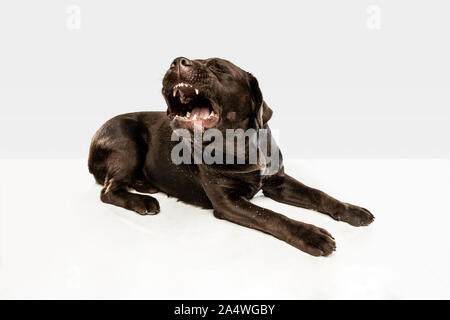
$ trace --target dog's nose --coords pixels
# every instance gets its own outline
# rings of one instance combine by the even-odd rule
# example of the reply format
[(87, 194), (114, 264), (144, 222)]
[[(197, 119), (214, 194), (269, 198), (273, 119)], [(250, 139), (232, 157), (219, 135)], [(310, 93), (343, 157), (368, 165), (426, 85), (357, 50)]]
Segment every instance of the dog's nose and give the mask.
[(187, 69), (192, 66), (192, 61), (184, 57), (178, 57), (172, 62), (171, 67), (172, 68), (176, 68), (181, 70), (186, 69)]

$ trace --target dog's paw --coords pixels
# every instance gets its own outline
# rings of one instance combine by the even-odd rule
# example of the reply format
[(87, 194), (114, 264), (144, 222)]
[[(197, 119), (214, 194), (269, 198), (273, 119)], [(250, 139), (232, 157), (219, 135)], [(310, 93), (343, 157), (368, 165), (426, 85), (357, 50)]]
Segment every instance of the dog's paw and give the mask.
[(340, 221), (344, 221), (354, 226), (366, 226), (373, 222), (375, 218), (367, 209), (350, 204), (346, 203), (343, 203), (343, 207), (339, 211), (335, 217), (335, 219)]
[(150, 194), (159, 192), (158, 191), (158, 189), (152, 186), (152, 185), (145, 181), (141, 180), (137, 180), (132, 182), (129, 186), (138, 192), (143, 193), (150, 193)]
[(136, 212), (142, 215), (152, 215), (156, 214), (160, 212), (159, 202), (154, 198), (149, 196), (145, 196), (141, 195), (139, 198), (135, 198), (132, 204), (131, 205), (131, 209)]
[(325, 229), (319, 228), (313, 225), (304, 224), (298, 229), (291, 244), (303, 251), (314, 256), (327, 256), (336, 250), (336, 244), (331, 234), (327, 231)]

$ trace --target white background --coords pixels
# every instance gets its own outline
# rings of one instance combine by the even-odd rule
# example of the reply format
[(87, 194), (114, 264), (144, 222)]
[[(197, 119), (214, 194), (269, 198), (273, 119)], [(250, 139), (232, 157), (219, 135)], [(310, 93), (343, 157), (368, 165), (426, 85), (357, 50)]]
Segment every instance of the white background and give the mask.
[[(160, 91), (162, 77), (174, 58), (181, 55), (190, 58), (222, 57), (230, 60), (258, 77), (266, 102), (276, 111), (270, 128), (280, 131), (280, 145), (287, 158), (450, 158), (450, 125), (450, 85), (449, 2), (445, 0), (406, 0), (238, 1), (215, 2), (209, 1), (110, 1), (2, 0), (0, 6), (0, 138), (0, 157), (83, 157), (87, 155), (89, 142), (94, 132), (106, 119), (120, 113), (141, 110), (161, 110), (166, 107)], [(65, 9), (76, 3), (82, 12), (80, 29), (70, 29), (66, 26), (69, 16)], [(369, 29), (367, 23), (370, 17), (366, 9), (375, 4), (380, 10), (380, 29)]]
[[(0, 271), (0, 298), (103, 298), (108, 297), (165, 298), (450, 298), (449, 235), (450, 82), (449, 5), (446, 0), (396, 1), (226, 1), (55, 1), (1, 1), (0, 6), (0, 156)], [(345, 200), (369, 208), (377, 218), (372, 227), (356, 229), (319, 214), (257, 198), (255, 202), (301, 220), (325, 227), (337, 238), (338, 251), (328, 258), (314, 258), (266, 235), (215, 219), (210, 211), (193, 208), (158, 194), (162, 211), (157, 217), (144, 217), (99, 203), (99, 188), (87, 172), (87, 154), (91, 136), (102, 123), (116, 114), (142, 110), (165, 110), (160, 90), (162, 77), (173, 58), (183, 55), (189, 58), (223, 57), (252, 72), (259, 80), (266, 101), (275, 112), (271, 123), (293, 176)], [(68, 22), (71, 4), (81, 9), (80, 29), (73, 29)], [(380, 29), (370, 27), (371, 5), (380, 10)]]
[[(162, 194), (155, 195), (160, 202), (161, 212), (154, 216), (143, 216), (99, 202), (100, 185), (95, 185), (84, 160), (1, 160), (1, 233), (0, 298), (100, 298), (205, 299), (406, 299), (450, 299), (450, 205), (448, 196), (450, 192), (450, 162), (446, 160), (293, 160), (286, 163), (287, 170), (307, 183), (326, 190), (345, 201), (350, 201), (370, 208), (377, 218), (370, 227), (356, 228), (319, 213), (276, 203), (267, 198), (257, 197), (254, 202), (293, 218), (325, 228), (337, 239), (337, 251), (325, 259), (313, 257), (266, 234), (214, 218), (211, 210), (203, 210), (179, 202)], [(30, 178), (25, 185), (17, 176), (18, 169)]]

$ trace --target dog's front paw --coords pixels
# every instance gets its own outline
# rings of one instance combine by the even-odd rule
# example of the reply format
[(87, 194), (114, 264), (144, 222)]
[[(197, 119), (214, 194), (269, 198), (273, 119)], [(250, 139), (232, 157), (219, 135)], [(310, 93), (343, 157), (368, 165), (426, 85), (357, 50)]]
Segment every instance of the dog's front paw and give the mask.
[(289, 243), (301, 250), (314, 256), (327, 256), (331, 254), (336, 248), (336, 244), (331, 234), (327, 231), (325, 229), (319, 228), (313, 225), (303, 224), (297, 226), (296, 230), (293, 235), (293, 237)]
[(335, 219), (340, 221), (344, 221), (354, 226), (366, 226), (373, 222), (374, 217), (367, 209), (350, 204), (344, 202), (343, 205), (338, 212), (335, 217)]

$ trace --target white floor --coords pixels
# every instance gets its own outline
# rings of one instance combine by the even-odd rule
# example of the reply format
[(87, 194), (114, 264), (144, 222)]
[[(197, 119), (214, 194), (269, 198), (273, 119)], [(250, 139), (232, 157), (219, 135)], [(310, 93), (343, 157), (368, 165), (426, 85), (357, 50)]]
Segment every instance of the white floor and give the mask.
[(145, 217), (99, 202), (100, 187), (87, 172), (86, 160), (0, 160), (0, 298), (110, 298), (191, 299), (242, 298), (251, 299), (358, 298), (363, 299), (450, 298), (450, 160), (303, 160), (286, 162), (286, 170), (303, 182), (322, 189), (341, 199), (370, 209), (376, 217), (374, 224), (363, 228), (355, 228), (318, 213), (277, 203), (263, 197), (255, 198), (256, 203), (297, 219), (324, 227), (334, 235), (339, 249), (328, 258), (315, 258), (265, 234), (215, 219), (211, 211), (198, 209), (157, 194), (161, 207), (160, 215)]

